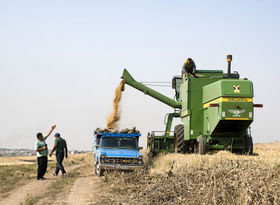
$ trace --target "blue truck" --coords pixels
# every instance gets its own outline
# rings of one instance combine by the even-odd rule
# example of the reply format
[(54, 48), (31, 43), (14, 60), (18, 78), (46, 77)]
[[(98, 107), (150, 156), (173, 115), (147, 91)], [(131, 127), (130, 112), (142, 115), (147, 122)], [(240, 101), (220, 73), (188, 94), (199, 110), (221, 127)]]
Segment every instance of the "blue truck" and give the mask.
[(138, 146), (140, 134), (136, 133), (111, 133), (101, 132), (95, 131), (94, 136), (94, 158), (95, 172), (97, 176), (103, 176), (105, 170), (131, 170), (143, 167), (144, 163), (143, 162), (143, 155), (139, 150), (142, 148)]

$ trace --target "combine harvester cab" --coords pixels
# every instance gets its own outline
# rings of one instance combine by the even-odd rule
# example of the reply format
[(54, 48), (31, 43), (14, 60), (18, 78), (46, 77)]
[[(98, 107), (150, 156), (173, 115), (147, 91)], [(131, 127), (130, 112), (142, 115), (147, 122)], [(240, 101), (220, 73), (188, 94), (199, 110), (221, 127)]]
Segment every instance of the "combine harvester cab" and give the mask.
[[(195, 78), (192, 76), (174, 76), (172, 82), (172, 88), (175, 89), (175, 101), (157, 92), (134, 80), (130, 74), (125, 69), (122, 77), (127, 84), (174, 108), (174, 112), (168, 114), (165, 131), (164, 134), (160, 135), (153, 131), (148, 135), (147, 140), (148, 146), (152, 152), (156, 152), (163, 151), (168, 152), (191, 153), (199, 152), (201, 154), (205, 154), (207, 150), (229, 150), (233, 152), (253, 154), (253, 143), (250, 130), (250, 126), (253, 121), (254, 113), (254, 107), (262, 107), (262, 104), (253, 104), (253, 83), (246, 79), (240, 79), (237, 72), (231, 73), (231, 65), (232, 55), (227, 55), (228, 67), (228, 72), (224, 74), (222, 70), (197, 70), (196, 74), (200, 78)], [(181, 118), (182, 124), (175, 126), (173, 135), (171, 135), (171, 127), (173, 118), (177, 118)]]
[(94, 138), (94, 158), (95, 172), (97, 176), (102, 176), (105, 170), (131, 170), (143, 167), (143, 158), (142, 153), (138, 150), (142, 149), (138, 145), (140, 134), (130, 133), (113, 133), (101, 132), (95, 131)]

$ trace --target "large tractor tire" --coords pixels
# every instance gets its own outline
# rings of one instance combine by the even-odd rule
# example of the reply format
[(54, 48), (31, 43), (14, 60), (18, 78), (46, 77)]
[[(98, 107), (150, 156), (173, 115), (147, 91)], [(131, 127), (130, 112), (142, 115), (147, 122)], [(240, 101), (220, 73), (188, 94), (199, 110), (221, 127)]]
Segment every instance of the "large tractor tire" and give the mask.
[(180, 125), (175, 126), (174, 130), (175, 140), (176, 138), (176, 143), (173, 144), (177, 144), (177, 152), (180, 153), (184, 153), (185, 151), (184, 133), (184, 125), (182, 124), (178, 124)]
[(206, 144), (205, 146), (206, 142), (204, 137), (200, 137), (199, 140), (199, 154), (201, 155), (205, 155), (206, 151)]
[(149, 150), (152, 151), (154, 150), (154, 145), (152, 136), (148, 135), (147, 140), (147, 148), (151, 149)]
[(246, 153), (249, 155), (253, 155), (253, 142), (252, 137), (248, 136), (246, 136)]

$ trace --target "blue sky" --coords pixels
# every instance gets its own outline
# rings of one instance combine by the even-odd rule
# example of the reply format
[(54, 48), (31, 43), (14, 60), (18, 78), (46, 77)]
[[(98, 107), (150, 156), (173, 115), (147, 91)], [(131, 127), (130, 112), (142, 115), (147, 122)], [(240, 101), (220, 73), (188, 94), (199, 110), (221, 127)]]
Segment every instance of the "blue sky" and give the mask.
[[(35, 140), (35, 134), (40, 131), (45, 133), (52, 124), (57, 124), (57, 129), (68, 142), (70, 148), (91, 149), (93, 129), (104, 126), (110, 111), (115, 88), (119, 83), (123, 68), (127, 68), (138, 81), (170, 81), (173, 75), (179, 75), (184, 58), (191, 57), (195, 60), (198, 69), (222, 69), (226, 71), (226, 54), (233, 54), (233, 70), (237, 70), (242, 77), (246, 77), (253, 81), (255, 93), (254, 103), (264, 103), (264, 109), (256, 110), (255, 121), (252, 127), (255, 142), (266, 142), (279, 140), (279, 135), (277, 131), (279, 111), (278, 107), (279, 97), (278, 86), (279, 66), (277, 61), (279, 57), (280, 27), (279, 1), (158, 1), (29, 1), (0, 1), (0, 126), (0, 147), (21, 147), (32, 148)], [(141, 145), (145, 144), (145, 137), (149, 130), (164, 130), (163, 120), (166, 112), (172, 112), (171, 108), (127, 86), (123, 97), (121, 127), (127, 127), (135, 125), (142, 131)], [(157, 89), (170, 97), (174, 96), (173, 90), (169, 88)], [(48, 143), (52, 145), (52, 138)]]

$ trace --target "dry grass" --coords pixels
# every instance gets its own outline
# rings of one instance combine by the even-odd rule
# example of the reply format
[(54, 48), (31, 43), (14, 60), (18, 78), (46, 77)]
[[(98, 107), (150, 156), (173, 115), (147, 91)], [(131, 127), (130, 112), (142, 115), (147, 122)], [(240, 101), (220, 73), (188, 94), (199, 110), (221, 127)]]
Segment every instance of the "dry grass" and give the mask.
[[(36, 158), (36, 156), (15, 156), (17, 157), (12, 156), (10, 157), (0, 157), (0, 166), (9, 165), (27, 165), (37, 163)], [(78, 162), (83, 162), (88, 154), (89, 153), (84, 153), (82, 154), (69, 154), (69, 158), (64, 161), (64, 163), (73, 164), (80, 163)], [(52, 155), (54, 156), (48, 158), (48, 161), (51, 162), (55, 162), (55, 155)]]
[(14, 165), (6, 166), (8, 165), (2, 166), (0, 166), (0, 194), (2, 194), (18, 186), (22, 185), (32, 178), (36, 178), (36, 165), (34, 164), (32, 165)]
[(280, 204), (280, 143), (276, 143), (271, 146), (266, 144), (255, 145), (255, 156), (246, 156), (238, 155), (223, 151), (209, 155), (202, 156), (194, 154), (190, 155), (174, 154), (160, 155), (154, 162), (148, 173), (145, 174), (145, 171), (125, 174), (114, 173), (105, 177), (107, 183), (108, 189), (103, 197), (118, 199), (110, 202), (116, 204), (124, 202), (131, 204)]
[(32, 196), (32, 194), (27, 194), (26, 198), (24, 202), (21, 202), (18, 204), (23, 205), (32, 205), (36, 204), (38, 200), (37, 201), (36, 197)]

